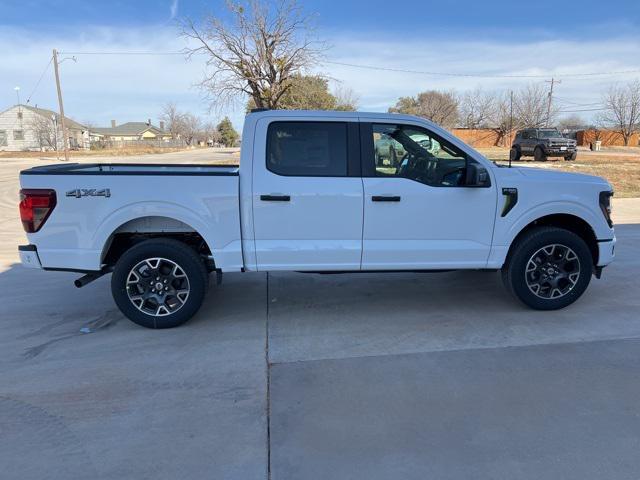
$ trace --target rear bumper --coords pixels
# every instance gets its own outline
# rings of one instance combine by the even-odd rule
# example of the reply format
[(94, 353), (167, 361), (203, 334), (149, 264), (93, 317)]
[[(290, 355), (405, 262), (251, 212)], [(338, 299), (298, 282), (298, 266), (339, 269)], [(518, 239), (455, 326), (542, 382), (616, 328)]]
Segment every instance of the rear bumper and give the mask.
[(615, 257), (615, 252), (616, 238), (614, 235), (613, 239), (605, 240), (598, 240), (598, 264), (597, 266), (601, 267), (605, 266), (609, 264), (613, 261)]
[(42, 265), (38, 254), (36, 246), (31, 244), (29, 245), (22, 245), (18, 247), (20, 259), (23, 266), (27, 268), (41, 269)]

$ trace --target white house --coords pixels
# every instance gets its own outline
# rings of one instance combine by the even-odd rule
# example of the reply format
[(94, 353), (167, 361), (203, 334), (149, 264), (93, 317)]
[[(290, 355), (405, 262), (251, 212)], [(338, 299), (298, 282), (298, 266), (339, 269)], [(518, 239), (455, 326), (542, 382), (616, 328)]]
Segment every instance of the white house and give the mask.
[[(0, 112), (0, 151), (43, 151), (63, 148), (62, 133), (59, 114), (50, 110), (19, 104)], [(70, 149), (89, 148), (89, 135), (88, 128), (72, 120), (65, 116), (65, 126), (67, 130), (69, 141)]]

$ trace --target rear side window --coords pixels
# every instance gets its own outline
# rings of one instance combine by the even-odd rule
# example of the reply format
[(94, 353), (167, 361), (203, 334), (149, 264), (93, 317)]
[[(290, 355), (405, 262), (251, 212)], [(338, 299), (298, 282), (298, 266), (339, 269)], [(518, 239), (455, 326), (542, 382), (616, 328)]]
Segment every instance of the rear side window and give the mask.
[(287, 176), (347, 176), (347, 124), (340, 122), (273, 122), (268, 126), (267, 141), (267, 168), (274, 173)]

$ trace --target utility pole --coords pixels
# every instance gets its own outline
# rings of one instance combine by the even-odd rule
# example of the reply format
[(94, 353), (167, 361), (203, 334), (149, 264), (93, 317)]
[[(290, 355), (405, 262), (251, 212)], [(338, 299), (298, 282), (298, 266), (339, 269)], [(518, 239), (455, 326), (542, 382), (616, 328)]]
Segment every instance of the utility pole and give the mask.
[(546, 119), (546, 126), (549, 127), (552, 103), (553, 92), (554, 90), (554, 85), (557, 83), (562, 83), (561, 80), (556, 80), (552, 77), (551, 81), (546, 81), (546, 83), (550, 83), (550, 90), (548, 96), (547, 114)]
[(60, 114), (60, 122), (62, 131), (63, 141), (63, 146), (65, 161), (69, 161), (68, 152), (68, 138), (66, 130), (64, 110), (62, 94), (60, 82), (59, 73), (57, 51), (56, 49), (53, 49), (53, 60), (56, 83), (59, 106)]

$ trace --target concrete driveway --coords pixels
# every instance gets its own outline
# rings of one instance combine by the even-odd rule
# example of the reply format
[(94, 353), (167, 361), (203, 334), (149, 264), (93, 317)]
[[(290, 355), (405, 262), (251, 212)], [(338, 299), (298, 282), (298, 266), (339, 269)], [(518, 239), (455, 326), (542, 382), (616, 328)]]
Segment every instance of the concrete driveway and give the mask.
[(8, 205), (15, 209), (8, 179), (2, 186), (0, 248), (4, 265), (0, 272), (0, 451), (1, 479), (124, 479), (379, 479), (398, 478), (470, 479), (637, 479), (640, 475), (640, 221), (640, 209), (631, 203), (618, 228), (618, 259), (576, 304), (559, 312), (528, 311), (504, 292), (496, 273), (306, 275), (291, 273), (225, 275), (223, 286), (212, 286), (202, 310), (188, 325), (170, 331), (149, 331), (124, 320), (111, 300), (108, 277), (79, 290), (72, 287), (73, 274), (25, 270), (14, 262), (15, 245), (22, 240)]

